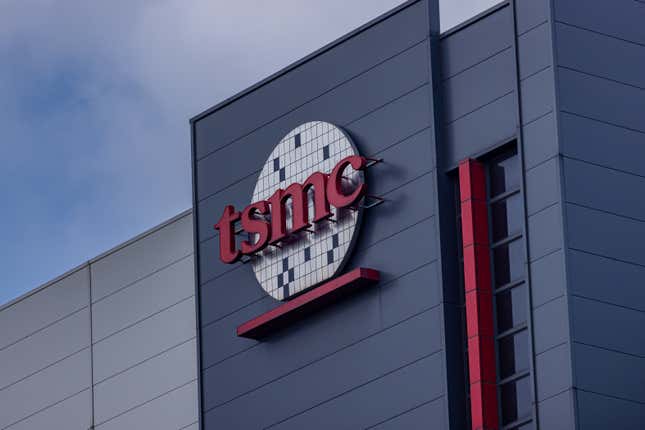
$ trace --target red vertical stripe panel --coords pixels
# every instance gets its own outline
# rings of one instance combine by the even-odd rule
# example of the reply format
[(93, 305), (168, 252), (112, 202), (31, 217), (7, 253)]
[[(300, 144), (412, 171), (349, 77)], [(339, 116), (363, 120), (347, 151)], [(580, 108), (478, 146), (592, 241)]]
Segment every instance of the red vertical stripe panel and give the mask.
[(486, 181), (484, 165), (474, 160), (466, 159), (459, 164), (460, 193), (464, 277), (468, 346), (469, 375), (472, 426), (472, 430), (493, 430), (498, 428), (499, 424), (496, 377), (496, 368), (493, 317), (493, 301), (491, 281), (491, 269), (489, 248), (488, 217), (486, 199)]

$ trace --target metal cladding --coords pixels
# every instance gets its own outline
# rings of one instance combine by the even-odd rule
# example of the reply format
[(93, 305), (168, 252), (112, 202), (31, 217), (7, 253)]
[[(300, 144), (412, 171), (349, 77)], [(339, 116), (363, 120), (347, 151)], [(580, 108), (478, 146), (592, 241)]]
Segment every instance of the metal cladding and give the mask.
[[(509, 0), (440, 35), (435, 14), (438, 1), (412, 0), (191, 120), (194, 210), (134, 239), (0, 309), (0, 429), (11, 430), (38, 428), (84, 429), (409, 429), (422, 428), (464, 430), (641, 429), (645, 420), (645, 294), (645, 210), (639, 197), (645, 192), (644, 98), (645, 78), (645, 8), (641, 1)], [(341, 206), (348, 208), (346, 236), (339, 223)], [(348, 186), (342, 177), (361, 178)]]

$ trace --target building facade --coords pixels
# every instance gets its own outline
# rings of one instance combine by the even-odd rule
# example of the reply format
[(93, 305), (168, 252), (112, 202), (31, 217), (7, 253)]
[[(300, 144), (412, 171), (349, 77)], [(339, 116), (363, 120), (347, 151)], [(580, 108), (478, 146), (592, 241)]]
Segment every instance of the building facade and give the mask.
[(635, 0), (510, 0), (440, 35), (437, 1), (411, 0), (241, 93), (191, 119), (194, 209), (0, 308), (0, 429), (62, 428), (69, 429), (420, 429), (642, 429), (645, 418), (645, 292), (639, 279), (645, 274), (645, 207), (637, 195), (645, 183), (645, 3)]

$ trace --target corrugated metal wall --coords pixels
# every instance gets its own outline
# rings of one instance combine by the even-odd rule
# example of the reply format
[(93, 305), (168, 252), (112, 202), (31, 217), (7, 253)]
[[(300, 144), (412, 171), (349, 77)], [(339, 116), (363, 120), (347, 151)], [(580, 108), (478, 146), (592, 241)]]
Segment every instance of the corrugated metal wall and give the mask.
[(9, 430), (42, 428), (86, 430), (93, 424), (97, 430), (141, 428), (177, 430), (197, 428), (196, 335), (192, 230), (192, 215), (187, 213), (113, 250), (27, 296), (3, 308), (0, 312), (0, 427)]
[(554, 31), (557, 63), (558, 113), (563, 192), (570, 321), (572, 325), (573, 378), (579, 428), (597, 429), (615, 426), (626, 429), (642, 428), (645, 416), (645, 305), (643, 278), (645, 271), (645, 203), (642, 197), (645, 187), (645, 28), (645, 3), (631, 0), (577, 2), (572, 0), (554, 1)]
[[(433, 193), (434, 153), (431, 141), (428, 28), (426, 2), (412, 2), (402, 10), (196, 122), (197, 188), (197, 214), (199, 222), (203, 405), (205, 428), (352, 428), (400, 426), (411, 419), (435, 423), (439, 427), (447, 427), (442, 326), (441, 286), (438, 280), (436, 222)], [(386, 162), (369, 174), (370, 192), (387, 198), (389, 202), (366, 215), (350, 267), (369, 266), (382, 271), (381, 283), (260, 342), (235, 336), (236, 326), (277, 305), (258, 285), (249, 265), (226, 266), (217, 261), (218, 240), (212, 227), (225, 204), (248, 205), (260, 166), (283, 135), (302, 122), (319, 119), (337, 124), (349, 132), (362, 154), (382, 157)]]

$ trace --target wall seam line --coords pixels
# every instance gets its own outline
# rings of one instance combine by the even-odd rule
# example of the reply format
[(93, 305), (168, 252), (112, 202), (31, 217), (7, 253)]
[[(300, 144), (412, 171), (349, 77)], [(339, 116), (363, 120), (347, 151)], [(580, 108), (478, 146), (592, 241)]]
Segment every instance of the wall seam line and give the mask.
[(563, 113), (581, 118), (593, 121), (607, 125), (637, 133), (641, 134), (645, 134), (645, 130), (642, 130), (623, 125), (604, 120), (588, 116), (564, 109), (559, 112)]
[[(569, 359), (569, 363), (571, 374), (571, 385), (574, 389), (577, 384), (576, 354), (572, 344), (574, 338), (572, 308), (570, 296), (571, 274), (569, 268), (569, 258), (568, 251), (569, 247), (566, 200), (566, 178), (562, 156), (564, 149), (564, 142), (561, 138), (562, 134), (562, 128), (560, 120), (561, 110), (560, 95), (559, 62), (556, 22), (556, 0), (548, 0), (550, 19), (550, 33), (552, 64), (553, 93), (555, 133), (559, 159), (557, 165), (560, 194), (560, 230), (562, 234), (561, 240), (563, 252), (563, 268), (565, 280), (565, 301), (567, 313), (568, 333), (568, 338), (571, 345)], [(572, 418), (574, 428), (580, 430), (578, 401), (576, 392), (573, 390), (573, 414)]]
[(146, 400), (141, 403), (136, 405), (113, 416), (95, 425), (97, 428), (111, 421), (129, 413), (152, 402), (161, 398), (171, 393), (187, 386), (191, 384), (196, 381), (196, 377), (190, 380), (173, 388), (162, 393), (152, 398)]
[(1, 392), (44, 371), (84, 351), (90, 348), (88, 345), (74, 351), (55, 361), (48, 364), (43, 367), (36, 370), (24, 376), (19, 379), (0, 387), (0, 392)]
[(264, 427), (265, 430), (271, 428), (288, 421), (332, 401), (362, 388), (383, 378), (393, 374), (434, 356), (445, 350), (439, 349), (427, 354), (426, 354), (403, 365), (397, 367), (382, 374), (377, 377), (372, 378), (360, 384), (356, 385), (349, 389), (335, 395), (323, 401), (317, 403), (295, 414), (291, 415)]
[(565, 21), (559, 20), (555, 20), (556, 23), (575, 28), (603, 36), (624, 42), (642, 47), (645, 47), (645, 44), (627, 39), (623, 38), (613, 35), (588, 28), (574, 24), (569, 23)]
[(559, 68), (565, 70), (580, 74), (585, 76), (594, 78), (625, 86), (641, 91), (645, 91), (645, 87), (623, 81), (605, 76), (600, 75), (568, 66), (558, 65)]
[(233, 145), (252, 134), (274, 122), (292, 113), (310, 103), (343, 86), (348, 83), (379, 67), (410, 50), (411, 50), (428, 40), (424, 38), (415, 42), (394, 54), (351, 77), (337, 84), (306, 101), (290, 109), (274, 118), (263, 123), (251, 130), (242, 134), (226, 144), (207, 153), (196, 159), (197, 165), (201, 161), (226, 148)]
[[(91, 390), (91, 387), (86, 387), (65, 397), (64, 398), (53, 403), (45, 406), (26, 416), (18, 420), (13, 422), (6, 426), (1, 429), (5, 430), (9, 429), (17, 424), (26, 420), (66, 401), (86, 391)], [(89, 428), (92, 429), (93, 427)]]
[(594, 162), (589, 161), (569, 155), (564, 155), (563, 153), (562, 157), (566, 160), (571, 160), (577, 162), (586, 164), (592, 166), (609, 170), (617, 173), (621, 173), (627, 175), (643, 179), (645, 179), (645, 174), (641, 174), (622, 169), (619, 169), (614, 167), (601, 164)]
[(361, 344), (366, 341), (385, 332), (433, 310), (439, 307), (442, 304), (437, 304), (385, 328), (379, 330), (367, 336), (357, 340), (338, 349), (319, 357), (278, 376), (253, 388), (212, 406), (204, 410), (208, 412), (222, 407), (233, 402), (234, 401), (253, 393), (269, 385), (279, 381), (300, 371), (334, 356), (339, 353)]
[[(527, 288), (527, 307), (528, 311), (527, 322), (527, 328), (530, 338), (530, 373), (532, 404), (531, 409), (531, 415), (535, 427), (540, 429), (539, 416), (539, 409), (537, 399), (538, 395), (536, 369), (536, 346), (532, 297), (531, 257), (529, 244), (530, 240), (528, 205), (526, 178), (526, 164), (524, 150), (524, 127), (529, 123), (536, 121), (547, 114), (542, 112), (537, 118), (525, 119), (523, 105), (523, 80), (521, 76), (520, 53), (518, 26), (517, 0), (511, 0), (511, 31), (514, 59), (513, 63), (514, 71), (513, 75), (515, 88), (516, 118), (516, 146), (520, 164), (520, 186), (522, 202), (522, 229), (525, 281)], [(548, 70), (548, 66), (524, 78), (528, 79)], [(496, 345), (496, 354), (499, 353)]]
[(10, 348), (23, 341), (33, 336), (38, 334), (43, 331), (81, 312), (89, 307), (89, 305), (86, 305), (76, 310), (59, 318), (52, 322), (47, 324), (24, 336), (0, 348), (0, 352)]
[(409, 408), (388, 418), (377, 423), (364, 428), (363, 430), (368, 430), (376, 428), (383, 424), (394, 420), (409, 413), (429, 404), (446, 397), (446, 395), (442, 394), (431, 399), (423, 402), (411, 408)]
[(94, 358), (93, 327), (93, 304), (92, 299), (93, 295), (92, 288), (92, 271), (93, 263), (88, 261), (88, 267), (89, 309), (89, 320), (90, 336), (89, 340), (90, 356), (90, 384), (91, 414), (90, 429), (95, 429), (95, 401), (94, 378)]

